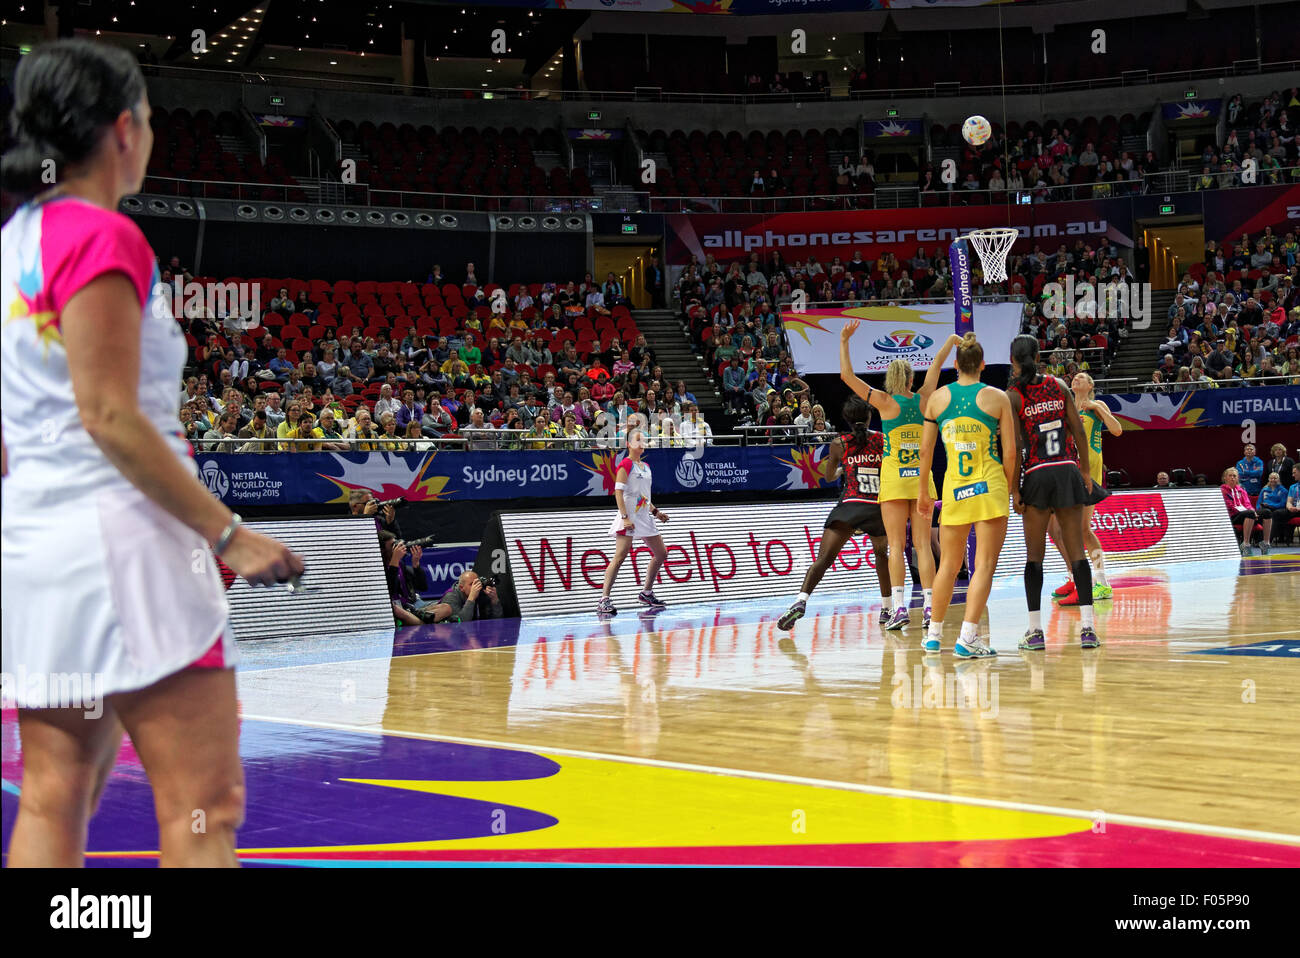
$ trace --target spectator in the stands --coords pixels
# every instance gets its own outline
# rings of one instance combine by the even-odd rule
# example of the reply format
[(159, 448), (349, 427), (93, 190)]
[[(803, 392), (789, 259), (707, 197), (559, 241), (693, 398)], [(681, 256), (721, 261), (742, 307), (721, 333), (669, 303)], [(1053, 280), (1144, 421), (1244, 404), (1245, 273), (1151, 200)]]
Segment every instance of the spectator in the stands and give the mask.
[(1243, 457), (1236, 465), (1235, 470), (1243, 487), (1252, 499), (1258, 496), (1263, 482), (1265, 464), (1256, 454), (1256, 448), (1254, 444), (1249, 443), (1245, 445)]
[(237, 411), (233, 409), (222, 414), (219, 418), (216, 426), (204, 434), (205, 452), (235, 452), (236, 448), (239, 429), (239, 416)]
[(351, 449), (340, 427), (334, 410), (328, 406), (322, 409), (316, 427), (316, 431), (325, 442), (320, 443), (319, 449), (329, 451), (347, 452)]
[(764, 195), (766, 192), (766, 185), (761, 173), (758, 169), (754, 169), (752, 178), (749, 185), (748, 191), (750, 195)]
[(375, 403), (373, 409), (375, 418), (380, 419), (386, 412), (392, 412), (395, 414), (400, 402), (394, 397), (392, 385), (385, 383), (380, 388), (379, 398)]
[(1170, 488), (1170, 478), (1169, 473), (1162, 471), (1157, 474), (1156, 481), (1156, 488)]
[(420, 421), (426, 412), (424, 406), (416, 401), (414, 391), (408, 389), (403, 391), (401, 401), (393, 411), (395, 416), (395, 423), (398, 430), (404, 432), (411, 421)]
[(295, 306), (294, 302), (290, 297), (287, 288), (282, 287), (278, 292), (277, 296), (272, 298), (269, 308), (271, 311), (280, 313), (287, 318), (293, 314), (295, 310)]

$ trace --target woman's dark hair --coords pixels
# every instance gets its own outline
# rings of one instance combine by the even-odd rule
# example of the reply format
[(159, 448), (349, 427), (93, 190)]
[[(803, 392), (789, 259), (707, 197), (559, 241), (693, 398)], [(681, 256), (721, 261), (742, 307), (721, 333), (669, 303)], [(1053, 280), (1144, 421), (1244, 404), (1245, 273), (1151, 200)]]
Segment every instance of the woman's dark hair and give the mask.
[(14, 100), (9, 120), (13, 144), (0, 163), (0, 177), (6, 190), (29, 195), (42, 187), (45, 161), (52, 160), (59, 179), (66, 177), (65, 169), (83, 162), (96, 150), (103, 128), (115, 122), (123, 110), (134, 110), (147, 91), (138, 63), (126, 50), (81, 39), (65, 39), (42, 45), (20, 60), (14, 78)]
[(1010, 352), (1011, 359), (1019, 368), (1019, 372), (1013, 384), (1023, 387), (1029, 386), (1037, 376), (1037, 366), (1040, 349), (1038, 341), (1033, 335), (1022, 334), (1015, 337), (1012, 342)]
[(849, 423), (854, 441), (860, 445), (865, 444), (867, 440), (868, 426), (871, 420), (872, 408), (868, 403), (855, 395), (846, 400), (842, 408), (842, 414), (845, 420)]

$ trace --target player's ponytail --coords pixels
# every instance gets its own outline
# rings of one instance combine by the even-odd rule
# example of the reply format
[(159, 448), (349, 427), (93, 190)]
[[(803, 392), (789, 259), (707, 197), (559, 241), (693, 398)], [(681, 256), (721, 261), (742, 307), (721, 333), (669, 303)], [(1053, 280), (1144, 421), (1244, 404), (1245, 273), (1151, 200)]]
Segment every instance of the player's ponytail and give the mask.
[(1020, 334), (1013, 339), (1010, 352), (1011, 361), (1017, 368), (1013, 385), (1023, 388), (1032, 384), (1037, 374), (1037, 368), (1040, 348), (1038, 341), (1034, 336), (1026, 334)]
[(868, 438), (868, 426), (871, 418), (872, 410), (871, 406), (863, 400), (855, 395), (850, 397), (845, 403), (842, 410), (843, 417), (848, 422), (855, 443), (862, 445), (866, 443)]
[(969, 375), (976, 376), (980, 373), (984, 358), (983, 347), (977, 340), (974, 332), (967, 332), (963, 337), (961, 342), (956, 348), (956, 357), (955, 361), (958, 371)]
[(128, 51), (82, 39), (65, 39), (41, 45), (20, 60), (14, 78), (14, 100), (9, 121), (13, 144), (0, 161), (0, 180), (6, 190), (27, 196), (68, 177), (68, 169), (87, 161), (96, 151), (105, 127), (113, 124), (124, 110), (134, 110), (147, 91), (140, 68)]
[(885, 391), (891, 395), (899, 395), (911, 390), (914, 380), (914, 373), (911, 364), (905, 359), (898, 358), (891, 361), (886, 371), (885, 380)]

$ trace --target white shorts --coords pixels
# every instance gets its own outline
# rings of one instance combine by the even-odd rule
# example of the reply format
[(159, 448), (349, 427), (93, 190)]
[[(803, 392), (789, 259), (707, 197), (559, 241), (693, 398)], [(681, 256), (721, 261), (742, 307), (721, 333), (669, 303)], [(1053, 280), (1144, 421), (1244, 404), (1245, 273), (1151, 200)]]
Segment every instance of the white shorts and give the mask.
[(143, 689), (203, 658), (205, 666), (232, 667), (237, 659), (222, 579), (204, 539), (130, 486), (116, 486), (71, 496), (66, 490), (37, 489), (5, 480), (2, 526), (2, 644), (6, 707), (33, 708), (59, 706), (40, 690), (55, 688), (61, 676), (85, 676), (99, 695)]
[[(633, 513), (633, 527), (630, 531), (630, 535), (634, 538), (647, 538), (661, 535), (657, 522), (649, 510), (645, 510), (643, 514), (639, 513)], [(616, 514), (610, 528), (610, 534), (615, 536), (629, 534), (625, 529), (622, 519)]]

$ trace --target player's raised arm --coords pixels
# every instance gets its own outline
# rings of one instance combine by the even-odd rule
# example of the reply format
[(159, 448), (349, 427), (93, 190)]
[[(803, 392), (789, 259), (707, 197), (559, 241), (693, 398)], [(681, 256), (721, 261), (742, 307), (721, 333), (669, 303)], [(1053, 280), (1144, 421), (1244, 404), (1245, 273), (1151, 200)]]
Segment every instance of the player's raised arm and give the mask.
[(853, 372), (849, 346), (849, 341), (859, 328), (860, 322), (856, 319), (850, 319), (841, 330), (840, 349), (840, 373), (842, 381), (857, 395), (873, 407), (878, 408), (888, 397), (884, 392), (874, 389)]
[(952, 350), (962, 342), (962, 337), (954, 333), (950, 335), (937, 352), (919, 391), (923, 404), (938, 385), (944, 364)]
[(917, 513), (928, 518), (933, 510), (934, 501), (930, 496), (926, 477), (932, 473), (935, 446), (939, 433), (935, 413), (947, 404), (947, 389), (942, 389), (922, 402), (924, 420), (920, 447), (919, 482), (917, 504)]

